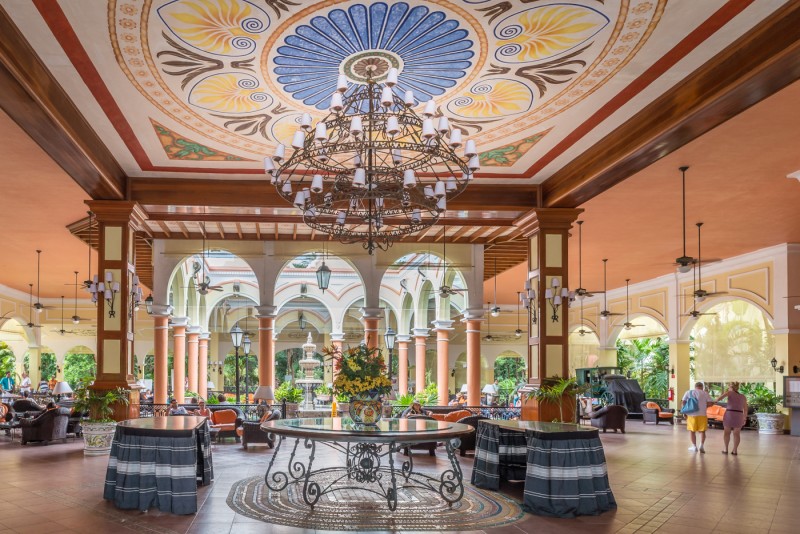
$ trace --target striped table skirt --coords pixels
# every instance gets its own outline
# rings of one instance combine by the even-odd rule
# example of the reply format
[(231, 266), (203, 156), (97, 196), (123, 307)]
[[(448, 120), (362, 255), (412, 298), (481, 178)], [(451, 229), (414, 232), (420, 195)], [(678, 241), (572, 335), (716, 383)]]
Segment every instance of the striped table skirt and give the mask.
[(135, 432), (118, 426), (113, 440), (105, 481), (104, 498), (113, 501), (118, 508), (145, 511), (154, 506), (162, 511), (182, 515), (195, 513), (197, 509), (197, 486), (210, 484), (213, 479), (209, 424), (205, 423), (189, 431), (157, 435), (152, 432)]
[(603, 447), (597, 432), (543, 432), (528, 430), (524, 432), (511, 430), (494, 425), (481, 423), (478, 428), (472, 482), (477, 487), (493, 490), (499, 489), (500, 481), (510, 479), (514, 469), (524, 465), (525, 479), (523, 509), (532, 514), (569, 518), (581, 515), (595, 515), (616, 508), (616, 503), (609, 484)]

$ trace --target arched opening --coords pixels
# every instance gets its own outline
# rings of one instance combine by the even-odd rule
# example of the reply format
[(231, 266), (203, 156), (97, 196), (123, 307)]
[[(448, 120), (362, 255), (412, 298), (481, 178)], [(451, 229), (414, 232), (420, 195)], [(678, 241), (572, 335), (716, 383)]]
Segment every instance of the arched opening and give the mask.
[(63, 375), (66, 382), (75, 390), (81, 380), (87, 377), (95, 377), (97, 370), (95, 356), (92, 350), (84, 346), (77, 346), (70, 349), (66, 354), (64, 361)]
[(617, 363), (621, 372), (633, 379), (637, 380), (647, 399), (666, 399), (669, 385), (669, 347), (666, 336), (659, 337), (623, 338), (617, 339)]
[(7, 373), (10, 373), (16, 383), (18, 383), (17, 377), (15, 377), (15, 373), (16, 357), (11, 347), (4, 341), (0, 340), (0, 377), (5, 377)]
[(599, 338), (596, 333), (583, 326), (581, 326), (571, 331), (568, 337), (569, 349), (569, 376), (576, 376), (576, 369), (588, 368), (595, 367), (599, 362), (600, 343)]
[(771, 321), (761, 309), (746, 301), (739, 299), (718, 303), (705, 310), (708, 315), (701, 315), (693, 326), (690, 336), (690, 351), (692, 359), (690, 367), (691, 381), (704, 381), (715, 394), (724, 390), (724, 384), (731, 381), (756, 384), (762, 383), (774, 388), (775, 372), (770, 363), (775, 354), (775, 343)]
[(512, 350), (506, 350), (499, 354), (494, 363), (494, 377), (497, 382), (499, 393), (499, 402), (502, 404), (510, 404), (511, 398), (517, 389), (527, 381), (527, 372), (526, 359), (516, 352)]

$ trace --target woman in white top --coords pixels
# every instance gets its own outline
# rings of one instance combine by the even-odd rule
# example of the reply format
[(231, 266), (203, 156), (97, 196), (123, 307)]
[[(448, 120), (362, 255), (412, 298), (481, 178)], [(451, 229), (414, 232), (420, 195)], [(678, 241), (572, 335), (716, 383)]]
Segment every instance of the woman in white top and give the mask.
[(31, 393), (31, 387), (32, 383), (30, 378), (27, 373), (23, 372), (22, 375), (22, 379), (20, 385), (20, 392), (24, 394), (25, 393)]

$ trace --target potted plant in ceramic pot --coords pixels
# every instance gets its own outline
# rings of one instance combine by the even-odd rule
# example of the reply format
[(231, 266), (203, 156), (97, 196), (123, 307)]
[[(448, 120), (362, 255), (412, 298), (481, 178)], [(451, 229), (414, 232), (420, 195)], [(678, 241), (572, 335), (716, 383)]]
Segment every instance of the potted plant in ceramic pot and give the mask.
[(746, 394), (748, 405), (754, 408), (758, 422), (759, 433), (764, 434), (783, 434), (786, 416), (778, 410), (778, 406), (782, 403), (783, 397), (774, 393), (774, 392), (762, 384), (758, 384), (753, 390)]
[(111, 417), (113, 413), (113, 405), (118, 402), (126, 406), (129, 402), (128, 390), (121, 388), (108, 391), (101, 391), (90, 389), (90, 384), (94, 382), (94, 377), (88, 377), (81, 380), (74, 393), (75, 401), (73, 405), (74, 412), (88, 414), (88, 418), (81, 422), (84, 439), (84, 454), (88, 456), (109, 454), (111, 447), (111, 443), (115, 432), (116, 422)]
[(284, 381), (275, 391), (275, 400), (280, 403), (285, 401), (286, 405), (286, 418), (292, 418), (296, 417), (298, 408), (304, 397), (302, 388), (293, 387), (290, 381)]
[(333, 392), (332, 388), (326, 384), (322, 384), (315, 389), (314, 392), (317, 400), (322, 403), (327, 403), (331, 401)]
[(382, 396), (391, 391), (391, 383), (385, 374), (386, 368), (380, 349), (367, 347), (364, 343), (341, 352), (335, 348), (326, 348), (323, 353), (334, 361), (335, 378), (333, 384), (334, 393), (349, 395), (349, 414), (354, 423), (362, 425), (376, 425), (382, 416)]

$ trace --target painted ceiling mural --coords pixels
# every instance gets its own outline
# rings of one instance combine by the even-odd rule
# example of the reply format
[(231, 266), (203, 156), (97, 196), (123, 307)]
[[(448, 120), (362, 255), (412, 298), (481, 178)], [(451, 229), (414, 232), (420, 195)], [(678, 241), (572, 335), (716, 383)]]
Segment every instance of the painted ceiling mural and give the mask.
[[(367, 2), (348, 0), (313, 2), (299, 0), (111, 0), (108, 30), (118, 64), (138, 91), (164, 115), (150, 120), (170, 160), (225, 161), (258, 160), (278, 143), (288, 144), (302, 113), (310, 113), (317, 119), (324, 117), (339, 74), (345, 74), (353, 87), (366, 82), (366, 66), (374, 65), (380, 82), (391, 67), (399, 69), (399, 83), (393, 90), (401, 96), (410, 88), (420, 106), (435, 98), (439, 111), (481, 145), (483, 166), (513, 168), (552, 129), (555, 118), (605, 84), (634, 57), (658, 23), (666, 2), (651, 0), (605, 0), (541, 1), (451, 0)], [(193, 139), (214, 139), (213, 146)]]
[(323, 119), (339, 74), (347, 76), (351, 91), (364, 82), (368, 66), (375, 69), (379, 82), (393, 66), (400, 72), (396, 93), (412, 90), (420, 109), (432, 98), (439, 112), (478, 143), (482, 168), (476, 179), (540, 182), (632, 117), (781, 6), (783, 0), (750, 3), (718, 0), (378, 0), (113, 0), (87, 3), (81, 0), (17, 0), (3, 4), (48, 67), (130, 176), (214, 177), (227, 174), (242, 177), (263, 177), (260, 162), (279, 142), (287, 145), (304, 112)]

